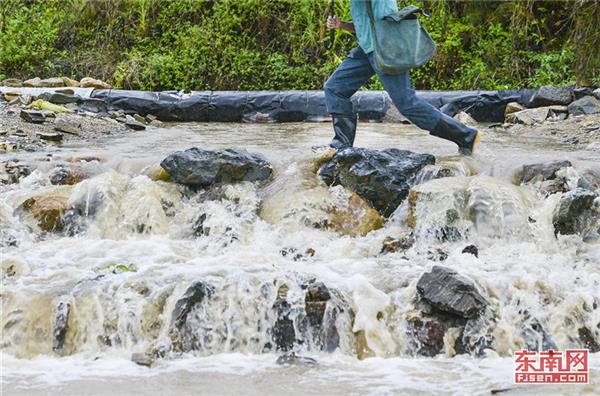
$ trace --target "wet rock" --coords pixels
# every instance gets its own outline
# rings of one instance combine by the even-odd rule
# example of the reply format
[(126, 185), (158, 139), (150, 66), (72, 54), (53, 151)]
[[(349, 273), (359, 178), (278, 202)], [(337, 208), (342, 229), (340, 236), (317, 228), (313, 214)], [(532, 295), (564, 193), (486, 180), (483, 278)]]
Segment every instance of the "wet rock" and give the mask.
[(487, 303), (483, 296), (478, 291), (473, 281), (461, 275), (449, 268), (435, 265), (431, 271), (422, 275), (417, 284), (417, 291), (421, 299), (440, 311), (454, 314), (464, 318), (474, 318), (480, 315), (486, 307)]
[(467, 245), (462, 251), (463, 254), (471, 254), (475, 256), (476, 257), (478, 257), (478, 253), (479, 253), (477, 246), (473, 245)]
[(361, 148), (349, 148), (337, 152), (332, 159), (320, 168), (319, 175), (327, 185), (341, 185), (362, 197), (385, 217), (390, 216), (407, 196), (413, 180), (415, 176), (424, 166), (435, 163), (435, 156), (428, 154), (420, 154), (394, 148), (382, 150), (372, 150)]
[(538, 107), (554, 105), (569, 105), (573, 101), (574, 95), (572, 88), (565, 87), (561, 87), (543, 86), (533, 95), (529, 104), (529, 107)]
[(54, 130), (78, 136), (80, 133), (81, 128), (81, 124), (78, 123), (74, 121), (60, 120), (59, 120), (55, 123), (54, 128)]
[(553, 213), (553, 223), (555, 234), (569, 235), (576, 234), (581, 236), (585, 239), (588, 237), (595, 237), (599, 229), (597, 229), (600, 215), (594, 203), (598, 195), (593, 192), (577, 188), (576, 190), (570, 191), (564, 194), (561, 198)]
[(296, 335), (293, 321), (291, 318), (291, 306), (287, 300), (288, 285), (284, 285), (280, 286), (277, 292), (277, 297), (272, 308), (275, 310), (277, 318), (271, 330), (274, 344), (275, 342), (276, 350), (286, 352), (292, 349), (296, 340)]
[(246, 152), (248, 151), (230, 149), (218, 151), (203, 150), (198, 148), (192, 148), (187, 150), (176, 152), (170, 155), (161, 162), (161, 167), (165, 169), (172, 180), (178, 183), (194, 187), (205, 187), (219, 183), (230, 183), (244, 181), (263, 181), (269, 179), (272, 173), (272, 169), (270, 165), (262, 155)]
[(136, 120), (134, 117), (127, 115), (125, 119), (125, 125), (129, 128), (135, 130), (145, 130), (146, 126), (142, 123)]
[(523, 110), (518, 112), (508, 114), (505, 119), (505, 122), (515, 124), (521, 124), (530, 125), (539, 124), (546, 120), (550, 113), (550, 107), (541, 107), (537, 108)]
[(23, 163), (21, 163), (17, 160), (11, 160), (0, 163), (0, 182), (3, 184), (9, 184), (16, 183), (23, 177), (25, 177), (31, 174), (32, 169), (30, 165)]
[(557, 175), (557, 172), (563, 168), (572, 166), (571, 162), (567, 160), (561, 160), (559, 161), (555, 161), (523, 165), (521, 169), (518, 171), (517, 176), (520, 184), (544, 181), (556, 179)]
[(397, 239), (389, 236), (384, 239), (382, 247), (380, 254), (391, 253), (395, 253), (400, 251), (404, 251), (410, 249), (414, 245), (415, 241), (413, 234), (409, 234)]
[(209, 298), (214, 292), (214, 287), (211, 285), (203, 281), (198, 281), (191, 285), (180, 299), (176, 303), (172, 314), (171, 325), (180, 330), (186, 322), (188, 314), (189, 314), (196, 304), (199, 304), (203, 302), (205, 298)]
[(62, 230), (64, 225), (62, 220), (62, 216), (65, 212), (68, 206), (68, 198), (57, 196), (37, 196), (28, 199), (22, 204), (22, 208), (30, 213), (37, 221), (39, 227), (44, 231), (58, 231)]
[(582, 344), (582, 347), (588, 349), (592, 353), (600, 352), (600, 341), (597, 340), (600, 339), (596, 336), (594, 336), (594, 332), (587, 327), (580, 327), (578, 331), (579, 338)]
[(536, 319), (527, 320), (527, 324), (522, 328), (521, 335), (524, 343), (523, 347), (530, 351), (547, 351), (551, 349), (556, 350), (558, 349), (557, 345), (552, 339), (550, 335), (543, 325)]
[(416, 353), (422, 356), (432, 357), (443, 351), (444, 345), (444, 337), (446, 330), (446, 325), (441, 321), (434, 318), (424, 318), (417, 316), (408, 319), (409, 331), (413, 340), (416, 344)]
[(58, 142), (62, 141), (63, 137), (63, 133), (43, 132), (37, 132), (36, 135), (37, 136), (41, 139), (48, 141)]
[(95, 79), (90, 77), (86, 77), (82, 79), (81, 79), (79, 83), (80, 83), (80, 87), (85, 88), (107, 89), (111, 89), (111, 85), (98, 79)]
[(593, 96), (586, 96), (573, 102), (568, 106), (568, 110), (569, 114), (576, 116), (580, 115), (584, 115), (600, 113), (600, 99)]
[(479, 317), (481, 318), (467, 320), (456, 340), (454, 346), (454, 350), (456, 354), (467, 354), (478, 357), (485, 357), (485, 350), (493, 349), (493, 336), (491, 333), (491, 328), (485, 317)]
[(358, 236), (364, 236), (372, 231), (383, 227), (383, 220), (380, 214), (374, 209), (363, 199), (355, 193), (351, 193), (348, 198), (346, 204), (342, 206), (332, 206), (325, 209), (329, 215), (327, 223), (325, 227), (334, 230), (343, 235)]
[(328, 352), (333, 352), (339, 345), (339, 334), (336, 325), (337, 316), (343, 311), (341, 304), (336, 301), (338, 297), (334, 296), (324, 283), (320, 282), (312, 282), (307, 285), (305, 297), (305, 310), (313, 340), (319, 348)]
[(508, 114), (510, 114), (515, 113), (520, 111), (525, 110), (525, 107), (520, 104), (516, 102), (511, 102), (507, 104), (505, 108), (505, 119)]
[(276, 359), (276, 364), (283, 365), (294, 365), (299, 366), (316, 365), (318, 364), (316, 360), (312, 358), (300, 356), (295, 354), (294, 352), (290, 352), (292, 353), (287, 353), (280, 356)]
[(144, 352), (136, 352), (131, 355), (131, 360), (135, 363), (142, 366), (151, 367), (154, 362), (154, 357), (151, 355)]
[(68, 323), (70, 314), (70, 310), (71, 306), (68, 302), (60, 301), (57, 307), (56, 311), (53, 329), (53, 351), (61, 355), (63, 354), (64, 346), (68, 329)]
[(67, 167), (59, 166), (52, 172), (50, 176), (50, 180), (51, 184), (56, 185), (73, 185), (79, 183), (89, 176), (84, 172), (82, 168), (74, 166)]
[(427, 256), (428, 260), (435, 261), (440, 261), (438, 262), (445, 261), (448, 257), (448, 253), (443, 250), (444, 249), (437, 247), (439, 248), (432, 249), (427, 252)]
[(24, 121), (32, 123), (41, 123), (45, 122), (46, 118), (40, 111), (22, 109), (20, 112), (20, 116)]
[(468, 218), (479, 235), (493, 238), (508, 237), (522, 237), (529, 232), (527, 197), (517, 186), (488, 176), (477, 176), (472, 179), (467, 189), (468, 200), (466, 210)]
[(439, 239), (456, 236), (452, 229), (460, 232), (456, 227), (461, 223), (469, 197), (467, 189), (472, 179), (471, 177), (451, 177), (431, 180), (425, 183), (417, 185), (411, 188), (408, 198), (409, 209), (407, 221), (408, 225), (416, 231), (434, 235)]
[(598, 88), (594, 90), (593, 93), (593, 94), (596, 98), (600, 100), (600, 88)]
[(144, 118), (145, 118), (145, 122), (149, 124), (153, 123), (154, 121), (158, 121), (158, 118), (155, 116), (151, 114), (147, 114)]

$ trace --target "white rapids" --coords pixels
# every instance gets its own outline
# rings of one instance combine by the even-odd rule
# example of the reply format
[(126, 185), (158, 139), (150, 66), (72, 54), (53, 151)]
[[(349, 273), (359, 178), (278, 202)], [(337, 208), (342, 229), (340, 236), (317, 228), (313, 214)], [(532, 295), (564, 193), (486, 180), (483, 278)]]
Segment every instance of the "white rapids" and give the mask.
[[(542, 197), (534, 187), (512, 185), (513, 173), (520, 165), (558, 159), (570, 159), (576, 172), (600, 168), (600, 154), (545, 139), (525, 139), (485, 128), (479, 153), (472, 159), (454, 155), (455, 147), (414, 128), (395, 124), (360, 124), (356, 146), (374, 148), (397, 147), (431, 154), (463, 176), (436, 180), (447, 199), (417, 204), (416, 244), (405, 252), (380, 254), (384, 238), (406, 234), (411, 213), (405, 202), (382, 227), (363, 236), (344, 236), (325, 228), (316, 228), (303, 219), (317, 219), (325, 206), (338, 204), (340, 189), (325, 187), (311, 171), (310, 145), (327, 141), (330, 131), (328, 124), (181, 124), (50, 149), (50, 153), (7, 153), (0, 156), (37, 164), (37, 169), (17, 184), (0, 186), (0, 224), (19, 244), (2, 248), (0, 262), (2, 272), (1, 365), (3, 394), (101, 395), (106, 394), (287, 394), (291, 395), (426, 394), (489, 394), (494, 389), (510, 394), (600, 394), (600, 353), (590, 355), (590, 384), (581, 386), (514, 386), (512, 353), (523, 347), (523, 310), (540, 323), (559, 349), (580, 347), (578, 329), (586, 327), (600, 333), (600, 242), (585, 242), (576, 236), (554, 236), (551, 218), (561, 194)], [(414, 309), (417, 279), (439, 261), (427, 253), (432, 248), (441, 248), (449, 255), (442, 264), (474, 280), (490, 299), (496, 319), (492, 327), (493, 347), (480, 356), (457, 355), (451, 346), (434, 358), (416, 357), (407, 330), (406, 316)], [(297, 352), (316, 361), (317, 365), (277, 365), (277, 353), (265, 350), (275, 318), (272, 304), (285, 283), (293, 317), (305, 301), (301, 283), (313, 278), (342, 294), (355, 316), (337, 315), (339, 346), (334, 353), (319, 352), (308, 337)], [(149, 176), (168, 153), (195, 146), (207, 149), (238, 147), (262, 153), (275, 168), (274, 180), (262, 187), (247, 183), (225, 186), (219, 200), (210, 200), (172, 183), (152, 180)], [(203, 335), (192, 350), (158, 359), (150, 369), (131, 362), (132, 353), (145, 352), (169, 339), (169, 320), (176, 303), (190, 285), (199, 280), (208, 281), (215, 289), (214, 297), (192, 319)], [(43, 194), (61, 195), (87, 215), (75, 231), (43, 234), (17, 207), (28, 197)], [(467, 240), (435, 242), (429, 231), (457, 204), (477, 213)], [(87, 164), (95, 175), (73, 186), (54, 186), (48, 181), (51, 169), (75, 155), (92, 155), (103, 160)], [(68, 328), (64, 345), (57, 349), (53, 329), (60, 302), (69, 305)], [(369, 351), (364, 357), (357, 353), (356, 334), (362, 334)], [(479, 247), (479, 257), (460, 253), (468, 243)], [(447, 342), (458, 335), (448, 331)], [(459, 194), (469, 191), (463, 203)]]

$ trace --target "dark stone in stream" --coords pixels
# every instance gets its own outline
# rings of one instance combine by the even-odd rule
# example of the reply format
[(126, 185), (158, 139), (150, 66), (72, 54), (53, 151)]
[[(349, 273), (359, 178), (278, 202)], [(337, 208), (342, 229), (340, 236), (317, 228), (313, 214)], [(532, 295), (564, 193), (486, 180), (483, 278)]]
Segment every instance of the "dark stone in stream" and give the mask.
[(141, 352), (137, 352), (132, 354), (131, 360), (135, 363), (142, 366), (151, 367), (154, 362), (154, 357), (149, 354)]
[(178, 151), (170, 155), (161, 162), (161, 167), (165, 169), (172, 180), (178, 183), (194, 187), (205, 187), (220, 183), (229, 183), (245, 181), (255, 182), (270, 179), (273, 170), (270, 165), (262, 155), (241, 150), (228, 149), (218, 151), (214, 151), (192, 148), (184, 151)]
[(446, 325), (441, 321), (434, 318), (422, 318), (418, 317), (408, 320), (409, 328), (412, 338), (416, 343), (416, 350), (417, 354), (428, 357), (432, 357), (438, 354), (443, 350), (444, 344), (444, 336), (446, 329)]
[(171, 325), (180, 330), (186, 322), (188, 315), (195, 305), (201, 303), (206, 297), (210, 297), (214, 291), (214, 287), (203, 281), (198, 281), (191, 285), (180, 299), (176, 303), (172, 314)]
[(311, 365), (316, 365), (318, 364), (316, 360), (312, 358), (300, 356), (297, 355), (293, 352), (284, 354), (277, 358), (276, 363), (280, 365), (298, 365), (302, 366)]
[(536, 91), (532, 97), (528, 107), (538, 107), (556, 105), (569, 105), (573, 101), (574, 93), (572, 88), (565, 87), (561, 87), (543, 86)]
[(487, 303), (483, 296), (478, 291), (474, 283), (469, 279), (446, 267), (435, 265), (431, 271), (422, 275), (417, 284), (417, 290), (421, 299), (440, 311), (452, 313), (464, 318), (474, 318), (480, 315), (486, 307)]
[(400, 251), (404, 251), (410, 249), (414, 245), (415, 241), (414, 235), (411, 232), (411, 234), (400, 237), (402, 238), (396, 239), (389, 236), (384, 239), (382, 247), (380, 254), (390, 253), (394, 253)]
[(545, 327), (536, 319), (531, 319), (522, 329), (521, 335), (524, 343), (524, 348), (530, 351), (547, 351), (552, 349), (557, 351), (558, 347)]
[(467, 245), (462, 251), (463, 254), (466, 254), (464, 253), (475, 255), (473, 256), (478, 257), (478, 251), (479, 253), (477, 246), (473, 245)]
[(53, 344), (53, 351), (62, 356), (68, 328), (68, 323), (70, 312), (70, 304), (66, 302), (62, 301), (57, 305), (53, 331), (53, 335), (54, 339)]
[(293, 320), (290, 318), (291, 312), (291, 306), (287, 300), (288, 285), (284, 285), (280, 286), (277, 292), (277, 297), (272, 308), (275, 310), (277, 317), (272, 329), (272, 338), (277, 351), (289, 352), (293, 347), (296, 341), (296, 337)]
[(600, 352), (600, 342), (596, 340), (593, 332), (587, 327), (583, 327), (578, 329), (578, 334), (584, 348), (588, 349), (592, 353)]
[(518, 174), (519, 184), (541, 181), (551, 180), (556, 179), (556, 173), (563, 168), (572, 166), (571, 162), (567, 160), (563, 160), (561, 161), (555, 161), (523, 165)]
[(382, 150), (371, 150), (363, 148), (347, 148), (336, 153), (331, 160), (322, 166), (319, 171), (319, 175), (327, 185), (341, 185), (361, 196), (384, 216), (389, 217), (407, 196), (414, 179), (418, 172), (424, 167), (435, 163), (435, 156), (428, 154), (420, 154), (394, 148), (390, 148)]
[(576, 234), (582, 236), (584, 239), (597, 237), (597, 229), (600, 216), (594, 205), (594, 201), (598, 196), (595, 192), (579, 189), (565, 193), (561, 198), (553, 213), (553, 223), (555, 234), (569, 235)]

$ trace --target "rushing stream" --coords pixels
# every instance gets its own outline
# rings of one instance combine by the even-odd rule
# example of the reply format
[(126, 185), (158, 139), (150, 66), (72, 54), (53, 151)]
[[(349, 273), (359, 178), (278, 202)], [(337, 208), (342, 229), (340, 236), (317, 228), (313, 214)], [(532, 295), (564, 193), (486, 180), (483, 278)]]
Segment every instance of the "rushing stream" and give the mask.
[[(599, 153), (545, 139), (528, 139), (486, 129), (478, 154), (473, 158), (456, 156), (454, 146), (411, 127), (395, 124), (360, 124), (356, 146), (375, 148), (397, 147), (436, 155), (437, 161), (468, 177), (487, 209), (465, 238), (440, 242), (427, 233), (440, 220), (435, 214), (447, 211), (448, 199), (423, 203), (416, 215), (422, 220), (415, 230), (416, 243), (404, 252), (381, 254), (383, 239), (408, 233), (409, 205), (402, 204), (384, 226), (363, 236), (344, 236), (325, 227), (316, 227), (325, 206), (336, 206), (343, 195), (339, 187), (327, 188), (313, 173), (311, 146), (329, 140), (329, 124), (178, 124), (87, 142), (67, 144), (42, 153), (19, 153), (20, 160), (37, 163), (37, 169), (17, 184), (0, 186), (0, 221), (3, 228), (18, 244), (2, 248), (2, 386), (5, 394), (275, 394), (488, 394), (493, 389), (514, 388), (512, 351), (522, 349), (531, 335), (524, 328), (538, 329), (533, 337), (562, 349), (581, 346), (579, 328), (600, 332), (600, 243), (573, 236), (555, 237), (551, 218), (560, 194), (543, 197), (534, 187), (513, 185), (514, 171), (524, 164), (564, 159), (573, 162), (573, 172), (600, 171)], [(415, 308), (416, 284), (420, 276), (440, 261), (432, 252), (442, 249), (448, 257), (441, 263), (474, 280), (489, 298), (495, 320), (485, 326), (494, 344), (480, 353), (456, 355), (452, 342), (459, 334), (448, 329), (444, 350), (433, 358), (418, 356), (406, 322)], [(274, 177), (266, 186), (241, 183), (224, 187), (219, 200), (187, 191), (177, 184), (150, 179), (161, 160), (171, 152), (196, 146), (210, 150), (237, 147), (263, 154), (274, 167)], [(318, 337), (302, 327), (305, 287), (313, 279), (324, 283), (334, 294), (339, 308), (325, 310), (325, 317), (335, 324), (337, 349), (332, 353), (320, 351)], [(67, 198), (85, 214), (63, 233), (42, 233), (18, 207), (29, 197), (49, 193)], [(316, 360), (317, 365), (278, 365), (271, 332), (278, 315), (273, 307), (284, 292), (299, 343), (294, 348), (298, 355)], [(186, 290), (198, 280), (210, 284), (210, 299), (192, 312), (192, 337), (176, 341), (170, 327), (171, 315)], [(102, 160), (81, 164), (93, 176), (73, 186), (53, 186), (48, 180), (53, 168), (74, 156), (95, 156)], [(600, 353), (590, 355), (590, 384), (582, 386), (524, 386), (514, 392), (600, 394)], [(170, 343), (179, 347), (155, 361), (150, 369), (131, 362), (132, 353), (161, 350)], [(440, 179), (441, 188), (450, 191), (460, 179)], [(479, 256), (460, 253), (469, 243), (479, 247)], [(56, 335), (61, 313), (66, 326)]]

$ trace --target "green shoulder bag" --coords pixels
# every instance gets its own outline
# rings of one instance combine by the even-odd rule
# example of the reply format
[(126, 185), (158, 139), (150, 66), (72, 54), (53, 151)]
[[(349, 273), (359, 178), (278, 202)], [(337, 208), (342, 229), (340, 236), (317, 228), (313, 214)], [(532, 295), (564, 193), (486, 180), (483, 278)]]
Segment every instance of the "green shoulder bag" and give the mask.
[(381, 20), (375, 20), (370, 0), (367, 0), (367, 9), (371, 24), (375, 61), (378, 68), (386, 74), (398, 74), (420, 66), (432, 59), (435, 54), (436, 48), (435, 43), (428, 33), (420, 24), (417, 14), (429, 16), (416, 6), (408, 6), (397, 12), (386, 16)]

